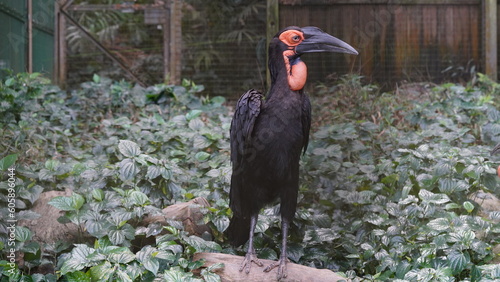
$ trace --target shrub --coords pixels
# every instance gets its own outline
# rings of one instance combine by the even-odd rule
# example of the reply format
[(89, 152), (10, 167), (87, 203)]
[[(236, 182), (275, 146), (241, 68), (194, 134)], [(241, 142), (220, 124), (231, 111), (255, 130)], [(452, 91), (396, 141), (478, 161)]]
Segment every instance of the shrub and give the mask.
[[(228, 203), (230, 173), (229, 144), (230, 111), (222, 97), (202, 97), (199, 93), (203, 88), (185, 79), (180, 86), (162, 84), (146, 88), (94, 76), (93, 81), (82, 84), (80, 89), (67, 93), (47, 84), (40, 83), (38, 93), (29, 103), (17, 108), (16, 119), (2, 119), (0, 168), (16, 167), (16, 219), (37, 218), (29, 209), (42, 191), (72, 189), (73, 196), (52, 198), (51, 205), (65, 212), (60, 221), (81, 224), (81, 239), (73, 245), (63, 242), (51, 246), (35, 242), (29, 229), (20, 226), (16, 230), (16, 248), (25, 254), (23, 266), (11, 272), (4, 252), (0, 266), (3, 280), (33, 279), (54, 281), (58, 278), (88, 281), (101, 277), (128, 281), (161, 278), (171, 281), (200, 280), (216, 281), (215, 266), (196, 276), (190, 272), (201, 264), (191, 260), (194, 252), (207, 251), (244, 254), (245, 248), (231, 248), (223, 236), (231, 215)], [(471, 281), (500, 279), (500, 269), (493, 262), (497, 255), (492, 250), (499, 242), (499, 212), (480, 213), (481, 193), (499, 194), (495, 169), (498, 159), (489, 155), (490, 146), (500, 141), (499, 112), (495, 104), (498, 85), (480, 75), (476, 83), (466, 86), (446, 84), (426, 88), (427, 94), (416, 103), (401, 93), (381, 93), (376, 86), (362, 84), (359, 77), (347, 78), (337, 87), (322, 85), (320, 94), (349, 103), (349, 107), (323, 108), (321, 119), (317, 118), (308, 151), (302, 160), (299, 205), (289, 240), (289, 257), (291, 261), (310, 266), (344, 272), (348, 278), (370, 280)], [(162, 229), (157, 226), (137, 228), (145, 215), (158, 213), (160, 209), (199, 196), (207, 198), (212, 207), (204, 209), (204, 221), (212, 228), (212, 234), (203, 234), (201, 238), (188, 235), (179, 222), (170, 222), (167, 235), (158, 235)], [(277, 259), (279, 251), (279, 204), (262, 210), (256, 230), (255, 246), (261, 258)], [(8, 186), (5, 180), (0, 186), (0, 201), (6, 206)], [(57, 270), (56, 274), (40, 274), (40, 267), (48, 264)], [(363, 99), (348, 102), (348, 91), (357, 91)], [(7, 210), (1, 209), (0, 227), (5, 229)], [(154, 240), (144, 246), (135, 242), (154, 236)], [(6, 250), (7, 237), (1, 236), (0, 249)], [(329, 105), (329, 98), (324, 98), (321, 103)]]

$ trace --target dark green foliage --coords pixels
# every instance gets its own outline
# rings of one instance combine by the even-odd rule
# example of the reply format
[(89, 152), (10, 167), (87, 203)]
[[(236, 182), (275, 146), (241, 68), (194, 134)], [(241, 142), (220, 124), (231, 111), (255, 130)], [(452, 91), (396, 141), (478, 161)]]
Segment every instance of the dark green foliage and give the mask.
[[(313, 263), (317, 266), (353, 270), (359, 275), (385, 280), (391, 278), (421, 281), (463, 279), (472, 276), (488, 279), (499, 279), (488, 271), (481, 272), (496, 255), (491, 252), (492, 246), (499, 243), (499, 226), (495, 212), (484, 218), (478, 216), (479, 198), (470, 198), (473, 193), (489, 192), (500, 195), (495, 172), (496, 164), (490, 159), (489, 150), (498, 141), (497, 133), (492, 129), (498, 125), (497, 111), (490, 92), (479, 88), (445, 84), (431, 89), (431, 97), (413, 105), (404, 113), (406, 126), (401, 129), (383, 122), (385, 118), (379, 124), (361, 120), (354, 123), (343, 123), (322, 127), (315, 133), (310, 153), (303, 163), (304, 184), (302, 206), (309, 214), (314, 225), (307, 227), (303, 243), (307, 243), (303, 253), (312, 254), (299, 261), (305, 264)], [(395, 113), (394, 108), (398, 104), (382, 104), (370, 101), (388, 117)], [(331, 262), (324, 258), (333, 258)]]
[[(24, 254), (25, 266), (10, 272), (7, 260), (7, 237), (1, 236), (0, 247), (3, 251), (0, 263), (1, 281), (26, 279), (56, 281), (58, 275), (67, 280), (90, 281), (99, 278), (123, 281), (140, 281), (162, 278), (168, 281), (218, 281), (219, 277), (213, 272), (219, 265), (201, 271), (201, 277), (190, 272), (200, 267), (200, 262), (192, 262), (193, 253), (204, 251), (243, 254), (243, 249), (231, 249), (222, 234), (229, 222), (228, 196), (230, 172), (228, 137), (231, 115), (222, 97), (207, 98), (195, 96), (202, 88), (186, 80), (180, 86), (160, 85), (144, 88), (95, 76), (93, 81), (82, 84), (79, 90), (67, 93), (38, 80), (30, 82), (38, 94), (8, 109), (15, 118), (1, 119), (0, 168), (16, 167), (16, 219), (35, 219), (38, 215), (28, 211), (42, 191), (72, 189), (73, 196), (53, 198), (49, 204), (65, 212), (60, 221), (81, 224), (79, 241), (42, 245), (32, 240), (33, 233), (25, 227), (15, 228), (16, 248)], [(500, 195), (495, 171), (499, 158), (489, 156), (489, 151), (500, 138), (500, 113), (495, 103), (500, 86), (480, 75), (477, 83), (467, 86), (447, 84), (427, 89), (427, 95), (410, 100), (397, 93), (380, 93), (375, 86), (362, 84), (359, 77), (347, 78), (337, 87), (322, 86), (321, 90), (325, 97), (331, 97), (338, 107), (323, 108), (311, 138), (310, 147), (302, 160), (299, 205), (289, 239), (289, 257), (291, 261), (310, 266), (344, 272), (348, 277), (369, 280), (403, 279), (410, 281), (492, 281), (500, 278), (500, 267), (491, 262), (498, 256), (491, 249), (500, 242), (499, 212), (480, 213), (484, 192)], [(167, 227), (153, 225), (138, 228), (144, 216), (157, 214), (161, 208), (199, 196), (207, 198), (212, 207), (203, 209), (205, 222), (212, 228), (212, 234), (203, 234), (203, 238), (187, 235), (181, 223), (172, 221)], [(277, 259), (279, 250), (279, 204), (262, 210), (257, 226), (255, 244), (260, 258)], [(0, 187), (0, 227), (6, 231), (8, 180), (4, 173)], [(26, 91), (12, 83), (1, 85), (9, 94)], [(56, 274), (41, 275), (38, 270), (47, 264), (58, 270)], [(349, 93), (357, 93), (361, 98), (350, 102)], [(323, 104), (328, 105), (328, 98), (322, 98)], [(159, 235), (166, 228), (168, 235)]]
[[(192, 236), (182, 231), (182, 224), (173, 222), (168, 231), (173, 235), (157, 237), (154, 246), (137, 247), (136, 242), (161, 233), (161, 225), (138, 229), (137, 225), (146, 214), (156, 214), (167, 205), (201, 196), (222, 204), (221, 212), (227, 220), (227, 203), (222, 195), (229, 171), (228, 155), (222, 152), (228, 150), (228, 131), (230, 119), (222, 97), (200, 98), (193, 95), (203, 89), (186, 80), (181, 86), (159, 85), (144, 89), (125, 82), (113, 82), (95, 75), (93, 81), (82, 84), (80, 90), (68, 93), (59, 90), (47, 91), (51, 86), (39, 85), (42, 93), (34, 106), (20, 109), (20, 120), (6, 120), (3, 127), (2, 152), (18, 152), (16, 167), (17, 220), (39, 216), (23, 211), (29, 208), (43, 190), (71, 188), (74, 192), (71, 197), (54, 197), (49, 204), (65, 212), (60, 222), (72, 222), (81, 226), (79, 242), (72, 246), (67, 245), (54, 251), (48, 246), (32, 246), (31, 236), (16, 237), (18, 250), (25, 253), (32, 252), (36, 255), (27, 262), (34, 271), (43, 264), (51, 263), (67, 279), (94, 280), (98, 277), (107, 277), (112, 280), (150, 280), (156, 276), (180, 275), (184, 278), (193, 276), (188, 271), (201, 266), (190, 261), (193, 252), (222, 250), (219, 244)], [(2, 167), (8, 168), (15, 162), (16, 155), (11, 154), (1, 160)], [(8, 211), (3, 208), (0, 223), (6, 231)], [(7, 200), (7, 182), (2, 182), (2, 201)], [(215, 274), (205, 269), (200, 275), (213, 279)], [(95, 240), (94, 247), (88, 246), (89, 236)], [(7, 238), (2, 237), (2, 249), (7, 246)], [(219, 209), (214, 208), (214, 220), (218, 219)], [(21, 273), (30, 274), (30, 269), (22, 269)], [(35, 154), (25, 153), (31, 147)]]
[(2, 70), (6, 75), (1, 77), (0, 86), (0, 121), (4, 122), (13, 119), (19, 119), (19, 115), (24, 109), (30, 107), (37, 98), (44, 94), (43, 91), (48, 87), (49, 80), (42, 78), (39, 73), (27, 74), (29, 73), (20, 73), (15, 75), (10, 72), (12, 71)]

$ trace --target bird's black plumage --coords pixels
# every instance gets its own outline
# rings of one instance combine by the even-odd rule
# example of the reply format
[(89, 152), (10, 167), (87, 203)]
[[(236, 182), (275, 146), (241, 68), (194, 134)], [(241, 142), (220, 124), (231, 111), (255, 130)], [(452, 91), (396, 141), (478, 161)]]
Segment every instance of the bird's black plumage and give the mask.
[(288, 229), (296, 211), (299, 182), (299, 161), (301, 153), (305, 151), (308, 145), (311, 122), (311, 105), (308, 97), (303, 91), (307, 70), (300, 58), (301, 53), (331, 51), (334, 46), (338, 52), (342, 47), (346, 53), (357, 53), (352, 47), (314, 27), (288, 27), (277, 34), (271, 41), (269, 47), (269, 67), (272, 81), (270, 89), (265, 100), (260, 92), (252, 89), (245, 93), (238, 101), (230, 130), (231, 159), (233, 170), (231, 179), (230, 204), (233, 214), (227, 232), (230, 242), (236, 246), (241, 245), (250, 239), (248, 252), (240, 270), (246, 269), (247, 274), (253, 261), (261, 267), (253, 247), (253, 234), (259, 211), (267, 204), (279, 198), (282, 223), (283, 242), (279, 264), (272, 264), (266, 271), (278, 266), (278, 278), (286, 277), (286, 240)]

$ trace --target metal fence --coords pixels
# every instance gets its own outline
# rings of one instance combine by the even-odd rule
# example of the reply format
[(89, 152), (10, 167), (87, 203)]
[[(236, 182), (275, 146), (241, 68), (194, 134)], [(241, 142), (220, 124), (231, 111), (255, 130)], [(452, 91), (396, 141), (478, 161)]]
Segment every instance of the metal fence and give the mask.
[[(348, 73), (358, 73), (375, 83), (391, 86), (402, 81), (465, 81), (477, 71), (487, 71), (487, 65), (496, 64), (496, 53), (489, 55), (494, 48), (486, 48), (492, 41), (488, 34), (496, 35), (496, 30), (488, 30), (492, 25), (485, 24), (491, 14), (497, 15), (496, 1), (492, 0), (281, 0), (140, 0), (133, 1), (110, 0), (0, 0), (0, 40), (7, 43), (0, 46), (0, 67), (9, 67), (17, 71), (33, 70), (53, 73), (58, 83), (71, 87), (88, 80), (96, 73), (116, 79), (126, 79), (149, 85), (165, 81), (179, 83), (181, 78), (188, 78), (206, 86), (206, 94), (236, 97), (251, 87), (266, 90), (266, 35), (289, 25), (307, 26), (314, 25), (347, 42), (360, 51), (360, 56), (337, 54), (306, 54), (303, 58), (310, 68), (309, 81), (314, 82)], [(30, 8), (28, 3), (32, 3), (33, 24), (31, 38), (28, 17)], [(271, 11), (279, 11), (274, 16)]]
[(27, 1), (5, 0), (0, 0), (0, 68), (9, 68), (16, 72), (29, 71), (33, 71), (45, 73), (50, 77), (53, 73), (54, 61), (53, 63), (54, 43), (54, 0), (33, 0)]
[(180, 42), (180, 37), (176, 37), (175, 27), (180, 25), (172, 26), (172, 22), (176, 1), (165, 1), (145, 0), (138, 3), (121, 2), (116, 4), (94, 4), (82, 1), (61, 0), (59, 4), (57, 19), (58, 24), (64, 33), (60, 35), (57, 46), (58, 62), (58, 71), (60, 83), (72, 87), (84, 81), (91, 79), (94, 73), (114, 79), (126, 78), (145, 86), (167, 81), (165, 74), (171, 74), (170, 79), (177, 84), (179, 79), (175, 74), (176, 61), (180, 59), (178, 54), (171, 50), (176, 50), (174, 42)]
[(467, 80), (477, 71), (484, 71), (482, 57), (482, 1), (375, 1), (371, 0), (341, 1), (290, 1), (282, 0), (280, 7), (280, 26), (294, 25), (315, 25), (355, 46), (359, 50), (360, 56), (334, 56), (327, 54), (316, 54), (310, 58), (310, 63), (316, 67), (311, 77), (318, 80), (330, 74), (342, 74), (350, 71), (360, 73), (375, 82), (390, 85), (402, 81), (426, 81)]

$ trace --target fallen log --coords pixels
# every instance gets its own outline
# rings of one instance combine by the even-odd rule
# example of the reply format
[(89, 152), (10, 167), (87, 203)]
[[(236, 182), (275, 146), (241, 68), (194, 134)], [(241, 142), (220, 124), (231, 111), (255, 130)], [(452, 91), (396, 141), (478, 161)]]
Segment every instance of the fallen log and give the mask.
[[(277, 281), (277, 268), (267, 273), (263, 271), (264, 267), (259, 267), (253, 263), (249, 274), (239, 271), (240, 265), (244, 258), (245, 257), (226, 254), (216, 253), (195, 253), (193, 260), (195, 261), (203, 259), (205, 260), (203, 267), (208, 267), (217, 263), (223, 263), (224, 267), (215, 271), (221, 278), (222, 282), (243, 281)], [(280, 280), (281, 282), (288, 281), (326, 282), (343, 281), (347, 281), (349, 280), (327, 269), (318, 269), (297, 264), (289, 262), (287, 265), (287, 278)], [(265, 266), (275, 262), (270, 260), (261, 259), (261, 261)]]

